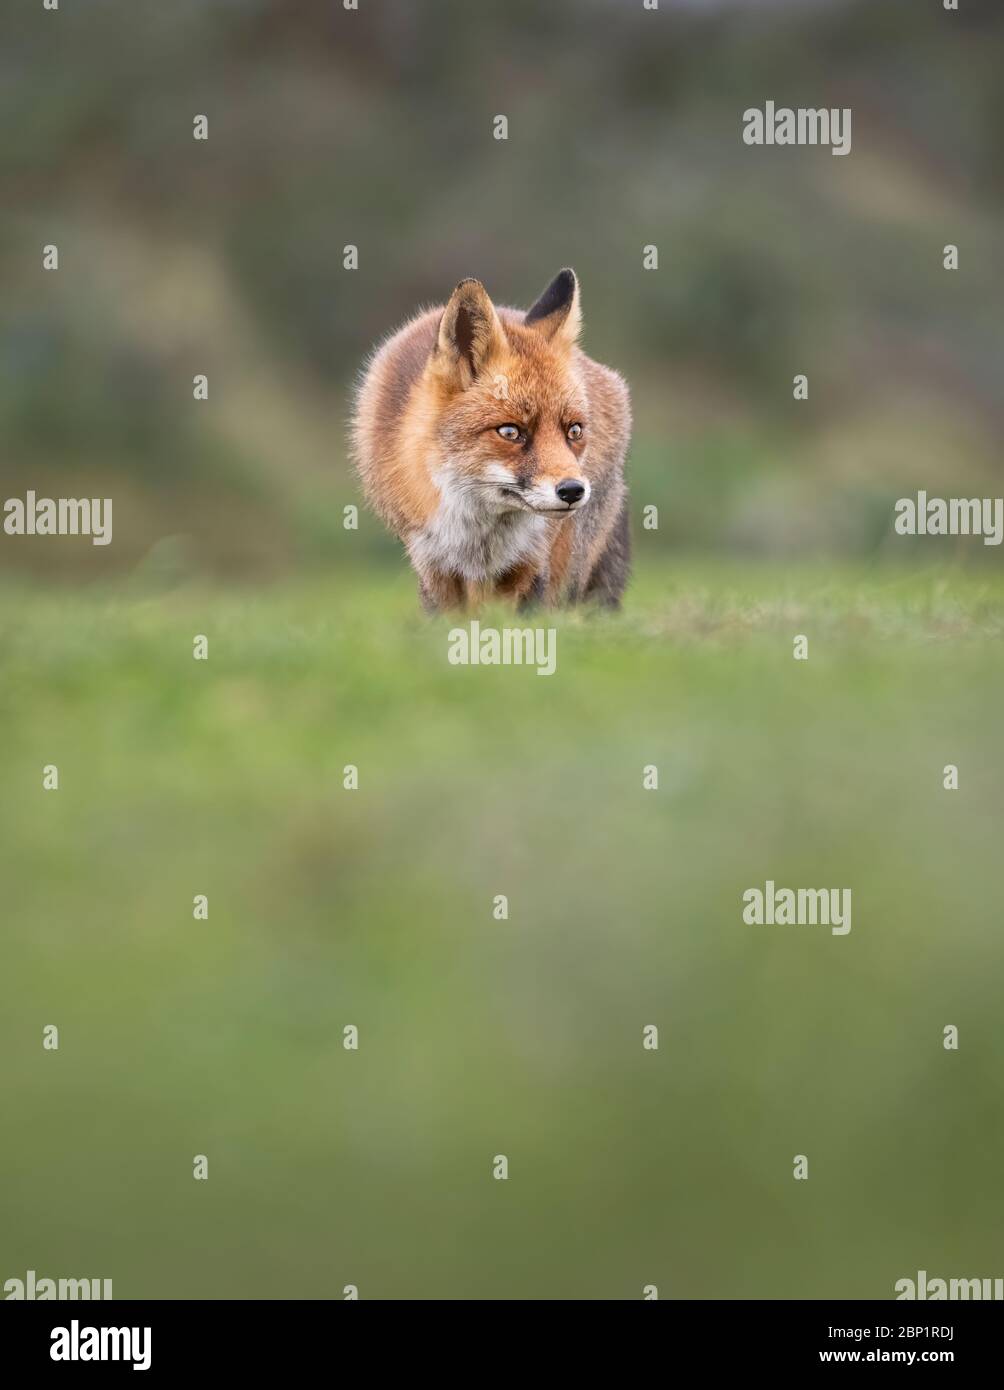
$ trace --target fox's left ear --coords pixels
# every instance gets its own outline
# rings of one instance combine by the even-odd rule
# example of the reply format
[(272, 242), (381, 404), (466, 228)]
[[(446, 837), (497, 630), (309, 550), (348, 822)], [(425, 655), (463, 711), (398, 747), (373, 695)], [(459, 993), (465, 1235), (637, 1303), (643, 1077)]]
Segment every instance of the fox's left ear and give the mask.
[(571, 345), (577, 340), (581, 327), (581, 317), (579, 287), (577, 278), (573, 270), (566, 268), (561, 270), (527, 312), (524, 321), (527, 326), (533, 326), (548, 338)]

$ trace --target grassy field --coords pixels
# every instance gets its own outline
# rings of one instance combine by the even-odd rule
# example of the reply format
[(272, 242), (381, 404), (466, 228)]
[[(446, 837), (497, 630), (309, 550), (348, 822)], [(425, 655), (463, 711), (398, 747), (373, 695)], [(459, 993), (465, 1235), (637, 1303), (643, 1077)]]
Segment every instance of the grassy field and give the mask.
[[(999, 1101), (1004, 1049), (1001, 1025), (1004, 577), (958, 570), (708, 569), (693, 566), (653, 573), (635, 587), (623, 618), (556, 616), (558, 671), (449, 666), (446, 621), (423, 621), (404, 573), (249, 590), (0, 590), (3, 929), (0, 962), (3, 1140), (0, 1156), (0, 1280), (25, 1273), (112, 1278), (117, 1297), (337, 1297), (352, 1283), (363, 1297), (636, 1298), (652, 1283), (663, 1297), (888, 1297), (904, 1275), (999, 1276), (1004, 1132)], [(742, 924), (742, 892), (771, 878), (781, 885), (853, 889), (853, 930)], [(59, 791), (42, 791), (44, 765), (59, 766)], [(194, 635), (209, 637), (209, 661), (192, 660)], [(792, 1180), (794, 1155), (809, 1157), (809, 1181)], [(792, 660), (794, 635), (809, 636), (809, 660)], [(193, 1181), (194, 1155), (209, 1157), (209, 1181)], [(209, 895), (209, 920), (193, 919), (194, 895)], [(46, 1024), (59, 1026), (59, 1051), (41, 1047)], [(491, 1178), (496, 1154), (509, 1158), (508, 1182)], [(948, 763), (959, 765), (959, 791), (942, 789)], [(642, 1049), (647, 1024), (659, 1026), (659, 1051)], [(658, 766), (659, 790), (643, 789), (642, 768)], [(495, 895), (508, 895), (509, 920), (493, 919)], [(345, 765), (359, 767), (359, 790), (343, 789)], [(959, 1027), (959, 1051), (942, 1047), (946, 1025)], [(359, 1028), (358, 1052), (341, 1045), (348, 1024)]]

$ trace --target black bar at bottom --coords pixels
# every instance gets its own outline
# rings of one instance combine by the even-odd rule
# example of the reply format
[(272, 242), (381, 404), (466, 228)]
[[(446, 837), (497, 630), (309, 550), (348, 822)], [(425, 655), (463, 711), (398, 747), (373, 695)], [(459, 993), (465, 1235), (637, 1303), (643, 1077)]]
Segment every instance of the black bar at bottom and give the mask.
[[(823, 1366), (882, 1365), (992, 1367), (999, 1356), (1002, 1302), (715, 1302), (663, 1301), (661, 1306), (600, 1305), (554, 1302), (453, 1305), (438, 1312), (435, 1302), (356, 1305), (323, 1301), (227, 1302), (5, 1302), (0, 1305), (0, 1342), (5, 1370), (17, 1365), (30, 1375), (56, 1371), (70, 1383), (80, 1375), (121, 1373), (168, 1378), (196, 1371), (266, 1374), (296, 1367), (346, 1369), (362, 1357), (361, 1370), (384, 1370), (396, 1346), (413, 1373), (434, 1367), (478, 1374), (470, 1355), (485, 1356), (484, 1370), (497, 1376), (509, 1361), (515, 1374), (525, 1374), (530, 1361), (539, 1373), (552, 1359), (566, 1374), (581, 1357), (595, 1374), (597, 1352), (656, 1354), (664, 1371), (697, 1363), (705, 1370), (800, 1370)], [(392, 1334), (407, 1331), (420, 1305), (420, 1318), (407, 1342), (390, 1341)], [(588, 1308), (588, 1326), (576, 1329), (577, 1309)], [(523, 1330), (532, 1336), (531, 1351), (520, 1345)]]

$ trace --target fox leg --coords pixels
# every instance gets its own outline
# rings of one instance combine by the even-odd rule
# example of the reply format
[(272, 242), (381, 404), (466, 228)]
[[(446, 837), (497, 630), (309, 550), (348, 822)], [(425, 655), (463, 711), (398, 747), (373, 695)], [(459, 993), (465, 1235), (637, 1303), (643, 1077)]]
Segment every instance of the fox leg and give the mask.
[(529, 589), (517, 602), (517, 611), (522, 614), (533, 610), (545, 602), (547, 590), (547, 576), (543, 570), (538, 570)]
[(493, 596), (504, 601), (514, 602), (518, 608), (523, 609), (531, 605), (543, 592), (544, 580), (539, 563), (532, 560), (526, 560), (499, 577), (495, 583)]
[(419, 575), (419, 587), (421, 600), (426, 612), (433, 614), (452, 609), (464, 608), (466, 595), (463, 582), (458, 576), (445, 574), (430, 570)]

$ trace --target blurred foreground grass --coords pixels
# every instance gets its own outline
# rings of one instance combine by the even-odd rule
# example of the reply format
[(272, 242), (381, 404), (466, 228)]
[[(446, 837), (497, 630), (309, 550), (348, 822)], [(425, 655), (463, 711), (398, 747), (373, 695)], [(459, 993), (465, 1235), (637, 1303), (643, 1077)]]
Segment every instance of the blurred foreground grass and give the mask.
[[(1001, 855), (1004, 578), (960, 572), (692, 569), (657, 572), (633, 588), (625, 617), (543, 616), (559, 628), (557, 673), (447, 665), (447, 622), (421, 620), (408, 576), (246, 591), (0, 591), (3, 929), (0, 964), (4, 1137), (0, 1159), (0, 1276), (112, 1277), (117, 1297), (338, 1297), (349, 1282), (365, 1297), (638, 1297), (649, 1282), (665, 1297), (888, 1297), (902, 1275), (999, 1276), (1002, 1206)], [(741, 893), (770, 877), (780, 885), (852, 888), (853, 931), (742, 925)], [(41, 768), (59, 765), (59, 793), (41, 791)], [(59, 1025), (60, 1051), (42, 1051), (42, 1027)], [(942, 790), (944, 764), (959, 764), (960, 791)], [(192, 1181), (193, 1155), (209, 1156), (209, 1182)], [(792, 1181), (793, 1155), (809, 1156), (809, 1182)], [(491, 1180), (492, 1157), (507, 1154), (509, 1182)], [(659, 1026), (660, 1051), (642, 1050), (642, 1027)], [(794, 634), (809, 636), (809, 662), (792, 660)], [(209, 895), (209, 921), (192, 920), (194, 894)], [(509, 896), (509, 922), (493, 921), (492, 898)], [(359, 1052), (342, 1049), (344, 1025), (360, 1028)], [(946, 1024), (960, 1027), (960, 1051), (942, 1049)], [(642, 766), (655, 763), (660, 789), (643, 791)], [(210, 660), (191, 659), (197, 633), (209, 637)], [(341, 788), (347, 763), (359, 766), (359, 791)]]

